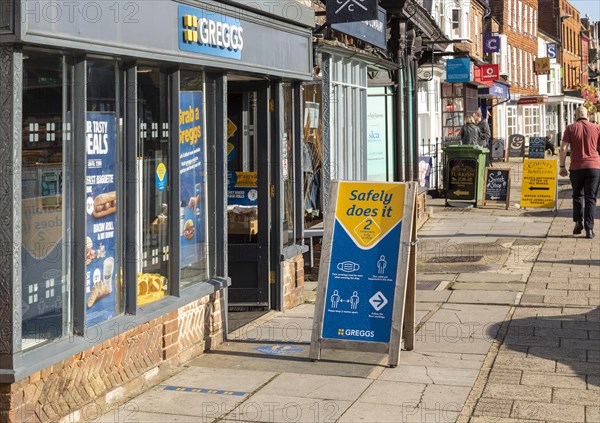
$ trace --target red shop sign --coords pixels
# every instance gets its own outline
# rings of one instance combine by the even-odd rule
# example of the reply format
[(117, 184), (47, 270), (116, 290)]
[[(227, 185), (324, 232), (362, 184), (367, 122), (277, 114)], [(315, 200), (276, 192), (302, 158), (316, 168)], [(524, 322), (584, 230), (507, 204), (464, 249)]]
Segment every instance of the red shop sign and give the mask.
[(499, 79), (499, 65), (497, 64), (486, 64), (480, 66), (481, 70), (481, 80), (484, 81), (494, 81), (498, 79)]

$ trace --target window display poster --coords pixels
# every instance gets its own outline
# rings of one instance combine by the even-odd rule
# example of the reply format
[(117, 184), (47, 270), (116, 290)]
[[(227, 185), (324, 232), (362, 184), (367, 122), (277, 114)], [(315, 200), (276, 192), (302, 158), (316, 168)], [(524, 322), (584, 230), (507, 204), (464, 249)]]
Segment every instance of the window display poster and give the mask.
[(204, 164), (203, 111), (203, 92), (189, 91), (180, 93), (179, 125), (180, 133), (179, 145), (180, 157), (180, 247), (181, 253), (180, 266), (185, 267), (193, 264), (202, 259), (202, 251), (200, 247), (205, 238), (204, 222), (205, 217)]
[(387, 181), (387, 152), (386, 139), (387, 131), (386, 118), (385, 97), (381, 97), (369, 96), (367, 105), (368, 109), (367, 120), (367, 172), (369, 181)]
[(116, 316), (118, 303), (117, 296), (121, 292), (120, 285), (119, 266), (116, 259), (117, 209), (117, 182), (116, 178), (117, 160), (116, 120), (114, 112), (87, 112), (86, 121), (86, 229), (86, 325), (96, 324)]

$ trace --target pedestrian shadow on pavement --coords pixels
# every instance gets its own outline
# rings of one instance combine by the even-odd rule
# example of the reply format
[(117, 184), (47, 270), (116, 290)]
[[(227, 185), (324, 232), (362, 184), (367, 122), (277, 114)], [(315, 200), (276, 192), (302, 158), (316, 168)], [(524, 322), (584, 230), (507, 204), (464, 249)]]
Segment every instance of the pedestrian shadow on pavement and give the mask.
[(578, 266), (600, 266), (600, 260), (596, 259), (567, 259), (565, 260), (536, 260), (536, 263), (560, 264), (564, 264)]
[[(578, 377), (587, 383), (587, 388), (600, 386), (600, 306), (585, 313), (577, 314), (559, 314), (562, 308), (555, 309), (556, 315), (545, 316), (540, 314), (550, 309), (539, 308), (536, 316), (512, 319), (507, 328), (501, 323), (495, 324), (488, 328), (487, 335), (491, 338), (495, 338), (502, 344), (500, 354), (506, 349), (520, 353), (513, 359), (497, 361), (493, 367), (506, 367), (513, 370), (518, 368), (539, 373), (550, 373), (550, 375), (571, 376)], [(527, 365), (521, 358), (540, 358), (554, 362), (554, 367), (542, 362)], [(515, 363), (524, 363), (522, 367)], [(528, 365), (534, 365), (533, 369)]]

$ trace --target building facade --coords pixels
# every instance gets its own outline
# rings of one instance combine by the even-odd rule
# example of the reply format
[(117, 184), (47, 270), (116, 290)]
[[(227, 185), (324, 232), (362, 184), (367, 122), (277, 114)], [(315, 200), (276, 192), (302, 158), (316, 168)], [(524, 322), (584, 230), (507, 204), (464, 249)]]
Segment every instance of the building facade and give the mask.
[(2, 330), (0, 336), (1, 420), (6, 421), (56, 421), (65, 416), (74, 421), (83, 418), (84, 406), (100, 409), (169, 373), (171, 369), (221, 342), (226, 337), (229, 304), (281, 309), (302, 303), (302, 246), (301, 167), (293, 165), (302, 152), (302, 82), (312, 79), (312, 30), (315, 12), (293, 0), (277, 11), (265, 7), (269, 3), (181, 1), (142, 2), (129, 9), (125, 4), (2, 1), (0, 32), (0, 142), (3, 167), (0, 207), (5, 217), (0, 234), (2, 245), (15, 246), (1, 256), (0, 277)]

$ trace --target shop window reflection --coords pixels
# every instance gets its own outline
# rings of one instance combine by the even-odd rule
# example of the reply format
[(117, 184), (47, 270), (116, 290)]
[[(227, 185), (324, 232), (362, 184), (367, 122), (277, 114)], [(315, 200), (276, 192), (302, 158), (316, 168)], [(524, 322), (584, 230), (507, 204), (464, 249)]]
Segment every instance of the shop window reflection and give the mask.
[(209, 277), (209, 257), (211, 252), (208, 240), (208, 220), (210, 216), (207, 209), (207, 157), (205, 131), (205, 113), (204, 82), (203, 73), (183, 70), (180, 74), (179, 128), (180, 192), (178, 196), (180, 209), (180, 240), (180, 287), (184, 288), (196, 283), (206, 281)]
[(137, 70), (138, 90), (138, 116), (139, 122), (137, 171), (138, 179), (138, 200), (140, 211), (137, 223), (137, 238), (142, 244), (138, 250), (137, 295), (137, 306), (142, 306), (164, 297), (168, 289), (168, 270), (170, 243), (167, 223), (169, 182), (170, 174), (168, 167), (170, 141), (169, 136), (169, 128), (168, 76), (157, 68), (139, 66)]
[(70, 203), (70, 191), (63, 184), (66, 175), (65, 157), (71, 149), (71, 81), (70, 66), (65, 57), (35, 52), (25, 52), (24, 56), (23, 71), (22, 188), (22, 346), (24, 350), (62, 336), (69, 331), (71, 287), (69, 283), (69, 266), (68, 227)]

